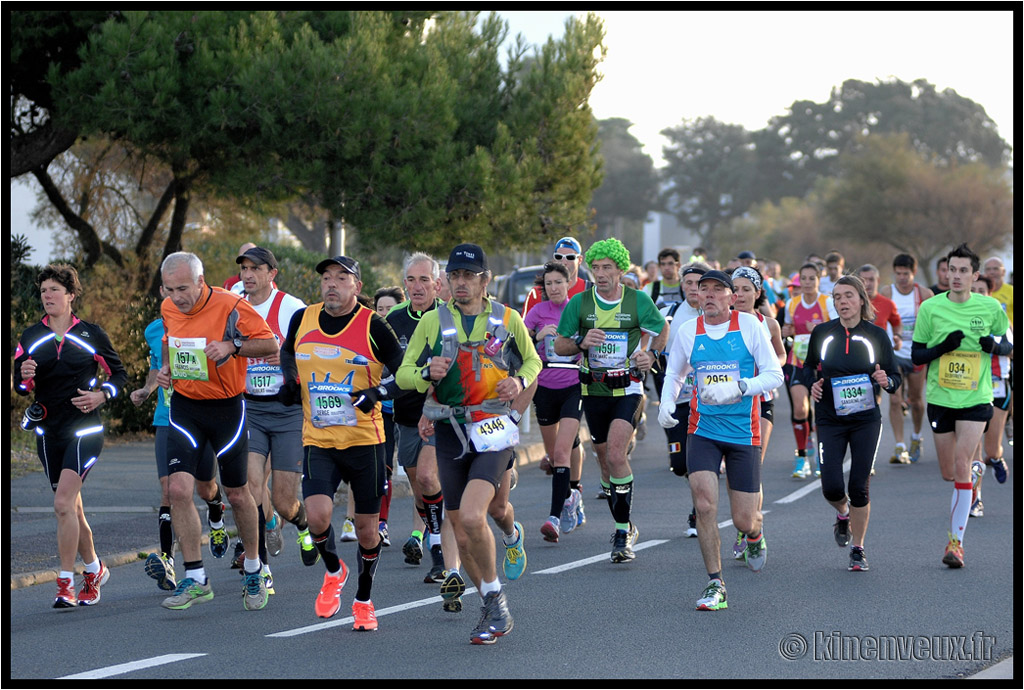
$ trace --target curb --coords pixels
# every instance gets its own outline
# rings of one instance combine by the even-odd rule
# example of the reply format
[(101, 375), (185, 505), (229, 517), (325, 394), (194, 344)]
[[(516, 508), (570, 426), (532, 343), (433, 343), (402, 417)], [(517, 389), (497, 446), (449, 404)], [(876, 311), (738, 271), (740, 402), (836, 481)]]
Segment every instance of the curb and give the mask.
[[(55, 582), (59, 571), (52, 569), (46, 569), (25, 573), (11, 574), (11, 590), (42, 584)], [(147, 554), (160, 551), (159, 543), (137, 549), (104, 556), (102, 561), (109, 567), (126, 565), (145, 559)], [(528, 466), (539, 462), (545, 455), (543, 442), (539, 442), (517, 447), (517, 467)], [(407, 477), (403, 475), (395, 475), (393, 485), (393, 496), (407, 497), (412, 495), (411, 488)], [(346, 504), (346, 493), (340, 490), (335, 498), (335, 505)], [(581, 440), (586, 441), (590, 439), (589, 432), (584, 425), (580, 429)], [(208, 534), (201, 537), (201, 546), (208, 544)], [(81, 574), (83, 566), (77, 565), (74, 573)], [(232, 530), (228, 532), (233, 536), (237, 536), (236, 531)]]

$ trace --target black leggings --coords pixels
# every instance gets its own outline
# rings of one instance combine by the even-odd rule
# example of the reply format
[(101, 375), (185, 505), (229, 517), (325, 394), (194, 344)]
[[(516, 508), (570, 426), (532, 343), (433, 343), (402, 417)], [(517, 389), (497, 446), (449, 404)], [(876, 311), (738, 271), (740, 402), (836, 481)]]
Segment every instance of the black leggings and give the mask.
[[(881, 418), (838, 424), (823, 420), (819, 421), (817, 430), (822, 492), (826, 500), (833, 502), (841, 501), (847, 494), (851, 506), (860, 508), (869, 505), (869, 490), (870, 473), (881, 437)], [(848, 446), (851, 454), (851, 467), (849, 476), (848, 495), (843, 481), (843, 462)]]

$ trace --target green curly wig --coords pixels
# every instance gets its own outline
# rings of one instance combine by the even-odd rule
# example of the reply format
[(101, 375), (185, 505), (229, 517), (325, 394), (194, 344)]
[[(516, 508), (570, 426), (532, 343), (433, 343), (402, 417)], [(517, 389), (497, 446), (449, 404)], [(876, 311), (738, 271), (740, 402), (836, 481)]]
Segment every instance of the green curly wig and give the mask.
[(612, 259), (622, 271), (628, 270), (631, 265), (629, 250), (617, 238), (609, 238), (597, 242), (590, 247), (585, 256), (588, 265), (592, 266), (594, 261), (602, 259)]

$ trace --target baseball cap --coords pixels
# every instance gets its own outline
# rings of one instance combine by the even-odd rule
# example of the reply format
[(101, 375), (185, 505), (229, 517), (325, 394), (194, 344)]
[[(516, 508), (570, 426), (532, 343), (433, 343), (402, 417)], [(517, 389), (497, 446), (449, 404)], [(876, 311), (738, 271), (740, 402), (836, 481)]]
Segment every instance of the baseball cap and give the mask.
[(336, 265), (340, 266), (347, 272), (356, 276), (357, 279), (361, 280), (361, 274), (358, 261), (348, 257), (339, 255), (322, 261), (316, 266), (316, 271), (322, 275), (330, 265)]
[(449, 273), (456, 270), (466, 270), (474, 272), (482, 272), (488, 270), (488, 264), (486, 256), (482, 248), (476, 244), (466, 243), (457, 246), (452, 250), (445, 270)]
[(247, 258), (257, 265), (265, 264), (272, 269), (277, 269), (278, 265), (276, 258), (270, 250), (260, 247), (252, 247), (236, 258), (236, 264), (241, 264), (243, 260)]
[(756, 260), (756, 257), (753, 251), (746, 250), (741, 252), (737, 256), (738, 259), (747, 259)]
[(554, 248), (556, 251), (561, 248), (570, 248), (578, 254), (581, 254), (582, 250), (580, 243), (574, 238), (570, 236), (566, 236), (557, 241)]
[(734, 290), (733, 284), (731, 278), (724, 272), (717, 270), (712, 270), (707, 272), (700, 278), (699, 283), (702, 283), (708, 280), (714, 280), (721, 283), (731, 290)]

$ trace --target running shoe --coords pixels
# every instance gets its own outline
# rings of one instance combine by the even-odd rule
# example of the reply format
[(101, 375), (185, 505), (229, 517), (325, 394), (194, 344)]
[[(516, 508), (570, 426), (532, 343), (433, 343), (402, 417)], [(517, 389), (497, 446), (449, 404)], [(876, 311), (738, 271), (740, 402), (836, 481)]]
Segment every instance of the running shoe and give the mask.
[(807, 458), (804, 456), (797, 455), (795, 459), (794, 467), (792, 475), (793, 479), (802, 479), (807, 478), (810, 474)]
[(763, 532), (760, 537), (756, 542), (751, 543), (748, 537), (746, 540), (747, 544), (744, 558), (749, 569), (755, 572), (759, 572), (763, 568), (766, 561), (767, 553), (766, 541)]
[(405, 563), (416, 566), (420, 565), (423, 556), (422, 541), (419, 537), (412, 535), (405, 543), (403, 547), (403, 551)]
[(461, 596), (466, 592), (466, 585), (464, 580), (458, 570), (449, 570), (445, 572), (445, 576), (440, 588), (440, 593), (442, 597), (442, 609), (447, 612), (454, 613), (459, 613), (462, 609), (462, 603)]
[(943, 557), (942, 562), (951, 568), (960, 568), (964, 566), (964, 554), (962, 546), (959, 540), (950, 534), (949, 540)]
[(231, 544), (231, 539), (224, 527), (219, 528), (210, 528), (209, 547), (211, 553), (213, 557), (219, 559), (224, 557), (227, 553)]
[(315, 565), (320, 560), (320, 555), (314, 544), (308, 528), (299, 532), (297, 542), (300, 548), (300, 554), (304, 565), (309, 566)]
[(214, 596), (210, 583), (198, 584), (193, 578), (185, 577), (177, 585), (174, 594), (164, 599), (160, 604), (165, 608), (176, 610), (184, 610), (196, 603), (200, 603), (211, 600)]
[(981, 461), (973, 461), (971, 465), (972, 500), (972, 502), (980, 498), (980, 490), (982, 481), (986, 467)]
[(1001, 484), (1006, 482), (1008, 471), (1008, 466), (1003, 457), (990, 459), (990, 461), (996, 481)]
[(517, 467), (513, 466), (510, 473), (509, 492), (513, 491), (517, 487), (518, 481), (518, 472)]
[(145, 571), (147, 575), (156, 580), (159, 589), (167, 591), (174, 591), (177, 585), (175, 578), (173, 559), (165, 554), (150, 553), (145, 561)]
[(524, 545), (524, 532), (521, 524), (517, 520), (514, 524), (517, 535), (516, 541), (511, 545), (505, 545), (505, 555), (503, 563), (503, 572), (509, 580), (516, 580), (520, 578), (525, 571), (527, 566), (527, 556)]
[(834, 537), (837, 545), (844, 548), (849, 545), (850, 539), (850, 535), (849, 524), (850, 520), (849, 516), (845, 517), (839, 516), (838, 513), (834, 525)]
[(266, 606), (269, 596), (266, 582), (261, 572), (258, 571), (253, 573), (244, 573), (243, 582), (243, 604), (245, 609), (250, 611), (263, 609)]
[(890, 464), (910, 464), (911, 461), (910, 456), (903, 444), (899, 444), (898, 443), (890, 460)]
[(265, 529), (266, 548), (269, 555), (275, 557), (279, 555), (283, 548), (283, 520), (276, 511), (272, 511), (272, 519), (274, 523), (273, 527), (270, 526), (270, 521), (267, 521), (267, 525)]
[(382, 546), (389, 547), (391, 544), (389, 534), (388, 526), (386, 521), (381, 520), (379, 523), (379, 533), (381, 541)]
[[(557, 543), (559, 539), (560, 523), (560, 519), (556, 517), (552, 516), (541, 526), (540, 530), (543, 536), (544, 540), (548, 542)], [(575, 524), (575, 518), (573, 518), (573, 524)]]
[(434, 564), (430, 569), (428, 573), (424, 578), (424, 583), (431, 584), (443, 582), (445, 576), (443, 564)]
[(693, 538), (698, 536), (696, 522), (696, 517), (695, 508), (692, 508), (688, 516), (687, 521), (688, 526), (686, 532), (686, 536), (689, 538)]
[(507, 600), (504, 590), (487, 594), (483, 599), (482, 614), (481, 618), (471, 637), (471, 644), (493, 644), (497, 638), (507, 634), (513, 629), (514, 621), (508, 609)]
[(973, 502), (969, 511), (969, 516), (979, 518), (984, 516), (984, 509), (983, 502), (980, 498), (973, 501)]
[(580, 511), (582, 502), (582, 496), (580, 491), (576, 489), (571, 489), (569, 497), (564, 501), (561, 513), (559, 517), (559, 528), (566, 533), (572, 532), (576, 528), (578, 521), (578, 515)]
[(852, 547), (850, 551), (850, 559), (848, 569), (850, 571), (869, 571), (869, 566), (865, 557), (863, 548), (859, 547)]
[(329, 573), (325, 573), (323, 584), (315, 601), (315, 612), (318, 617), (329, 618), (336, 614), (340, 607), (340, 597), (342, 589), (347, 580), (348, 570), (343, 561), (341, 561), (341, 572), (334, 577)]
[(737, 531), (737, 536), (732, 548), (733, 548), (733, 556), (734, 560), (740, 561), (744, 560), (746, 548), (745, 534), (741, 531)]
[(582, 495), (580, 491), (576, 490), (579, 495), (579, 504), (577, 508), (577, 520), (575, 528), (579, 528), (586, 524), (586, 517)]
[(816, 477), (820, 477), (820, 467), (817, 456), (817, 446), (809, 438), (808, 446), (806, 450), (807, 464), (805, 477), (809, 477), (812, 473)]
[(235, 541), (234, 553), (231, 560), (230, 568), (235, 569), (242, 570), (245, 556), (244, 555), (244, 546), (241, 540)]
[(276, 593), (274, 587), (273, 575), (268, 564), (264, 564), (261, 568), (260, 574), (264, 581), (268, 595), (272, 595)]
[(711, 611), (728, 609), (726, 588), (720, 580), (714, 579), (709, 581), (697, 603), (696, 610), (701, 611)]
[(52, 608), (66, 608), (77, 607), (78, 603), (75, 591), (73, 578), (57, 578), (57, 594)]
[(641, 417), (636, 430), (636, 441), (639, 442), (643, 440), (646, 436), (647, 430), (646, 417), (646, 413), (642, 413)]
[(78, 595), (78, 602), (80, 606), (86, 606), (93, 605), (99, 602), (101, 597), (100, 587), (108, 581), (110, 574), (109, 570), (101, 560), (100, 565), (100, 571), (94, 574), (88, 572), (84, 573), (82, 589)]
[(352, 606), (353, 620), (354, 618), (353, 630), (358, 631), (375, 631), (379, 628), (374, 608), (372, 601), (362, 602), (358, 601), (354, 601)]
[(912, 438), (908, 454), (909, 459), (911, 463), (915, 463), (919, 461), (921, 452), (921, 439), (914, 439)]
[(635, 559), (635, 554), (631, 546), (636, 542), (633, 536), (636, 528), (631, 525), (630, 530), (616, 530), (611, 539), (613, 546), (611, 553), (611, 563), (623, 563)]
[(352, 542), (357, 541), (357, 537), (354, 522), (351, 518), (346, 518), (342, 527), (340, 539), (341, 542)]

